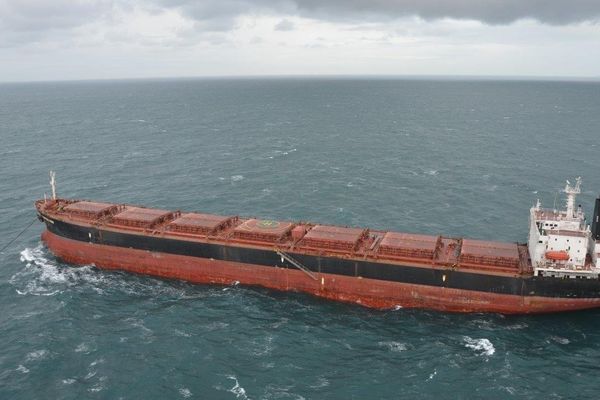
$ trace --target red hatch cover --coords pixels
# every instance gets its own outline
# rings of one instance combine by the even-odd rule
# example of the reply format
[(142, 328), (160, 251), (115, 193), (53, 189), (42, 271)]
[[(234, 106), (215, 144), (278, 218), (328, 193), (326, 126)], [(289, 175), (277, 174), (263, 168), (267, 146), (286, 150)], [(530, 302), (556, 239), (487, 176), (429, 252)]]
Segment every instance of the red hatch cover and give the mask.
[(463, 239), (461, 253), (461, 262), (466, 263), (482, 264), (486, 265), (512, 267), (518, 267), (519, 261), (519, 256), (517, 244), (512, 243), (496, 242), (468, 239)]
[(143, 228), (149, 228), (156, 224), (172, 218), (173, 212), (165, 210), (136, 207), (127, 206), (122, 212), (115, 215), (112, 220), (112, 224)]
[(117, 211), (118, 206), (113, 204), (107, 203), (94, 202), (84, 201), (80, 201), (67, 205), (64, 210), (71, 215), (84, 217), (89, 218), (99, 218), (103, 216), (109, 215)]
[(269, 220), (250, 219), (245, 221), (234, 229), (234, 237), (245, 240), (262, 241), (274, 242), (280, 240), (282, 237), (286, 236), (293, 226), (292, 222), (284, 222)]
[(361, 239), (368, 233), (368, 230), (359, 228), (352, 228), (321, 225), (316, 225), (303, 237), (301, 244), (309, 247), (333, 249), (336, 250), (353, 250)]
[(392, 232), (387, 232), (384, 236), (380, 243), (379, 250), (380, 254), (403, 257), (432, 258), (435, 251), (438, 240), (438, 237), (417, 234), (413, 234)]
[(215, 215), (195, 213), (186, 213), (177, 218), (168, 225), (167, 230), (185, 233), (200, 234), (212, 234), (221, 229), (229, 225), (236, 217), (227, 217)]

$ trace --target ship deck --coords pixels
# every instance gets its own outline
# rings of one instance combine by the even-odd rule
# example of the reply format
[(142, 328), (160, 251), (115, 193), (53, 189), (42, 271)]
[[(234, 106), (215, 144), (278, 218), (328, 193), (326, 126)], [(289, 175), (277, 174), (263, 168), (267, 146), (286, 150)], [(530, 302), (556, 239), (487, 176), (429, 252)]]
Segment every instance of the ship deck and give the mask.
[(94, 227), (99, 229), (207, 243), (220, 243), (224, 245), (249, 247), (348, 259), (357, 259), (401, 265), (421, 266), (426, 268), (466, 270), (482, 274), (513, 276), (531, 275), (533, 271), (529, 262), (527, 246), (523, 244), (445, 237), (319, 224), (308, 222), (278, 221), (234, 216), (223, 216), (192, 212), (171, 211), (137, 206), (77, 200), (58, 199), (36, 201), (37, 210), (43, 215), (75, 224)]

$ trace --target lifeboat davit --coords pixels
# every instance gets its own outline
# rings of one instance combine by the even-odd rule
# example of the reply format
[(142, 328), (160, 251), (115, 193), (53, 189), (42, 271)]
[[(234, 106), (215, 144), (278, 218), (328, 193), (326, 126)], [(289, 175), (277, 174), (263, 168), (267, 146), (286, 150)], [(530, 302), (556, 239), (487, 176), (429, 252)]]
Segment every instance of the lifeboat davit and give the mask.
[(564, 261), (569, 260), (569, 254), (568, 252), (563, 250), (564, 251), (547, 251), (545, 254), (546, 259), (548, 259), (558, 261)]

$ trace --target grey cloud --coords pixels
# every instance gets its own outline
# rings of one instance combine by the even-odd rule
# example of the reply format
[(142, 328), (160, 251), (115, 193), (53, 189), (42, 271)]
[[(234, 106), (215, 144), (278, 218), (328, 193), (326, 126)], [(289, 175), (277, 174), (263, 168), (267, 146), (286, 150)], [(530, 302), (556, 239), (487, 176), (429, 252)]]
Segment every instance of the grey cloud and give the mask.
[(235, 19), (241, 15), (254, 14), (284, 13), (294, 11), (296, 7), (290, 7), (290, 3), (285, 0), (149, 0), (162, 7), (167, 8), (174, 8), (179, 10), (185, 15), (198, 21), (198, 27), (202, 29), (216, 31), (224, 31), (229, 30), (235, 27)]
[(326, 1), (312, 0), (295, 0), (299, 10), (324, 16), (329, 15), (338, 15), (350, 18), (356, 18), (361, 15), (368, 17), (395, 17), (413, 15), (426, 19), (452, 18), (477, 20), (489, 24), (507, 24), (520, 19), (531, 18), (547, 24), (566, 24), (590, 20), (597, 20), (600, 15), (600, 1), (596, 0), (487, 0), (353, 0), (349, 1), (341, 0), (330, 0)]
[(182, 0), (159, 0), (163, 6), (177, 7), (193, 18), (203, 19), (233, 17), (244, 14), (265, 12), (278, 13), (292, 13), (325, 20), (388, 20), (405, 16), (418, 16), (426, 20), (448, 18), (477, 20), (489, 24), (507, 24), (521, 19), (532, 18), (543, 23), (559, 25), (592, 20), (596, 21), (600, 15), (600, 0), (594, 0), (412, 0), (206, 0), (202, 1)]
[[(16, 45), (43, 39), (49, 35), (68, 34), (70, 29), (104, 19), (109, 22), (116, 9), (125, 10), (139, 8), (153, 12), (170, 9), (177, 10), (195, 21), (196, 32), (215, 33), (224, 32), (235, 28), (236, 18), (242, 15), (301, 16), (334, 22), (342, 21), (353, 22), (388, 22), (403, 16), (418, 16), (426, 20), (448, 18), (477, 20), (487, 24), (508, 24), (520, 19), (531, 18), (546, 24), (562, 25), (584, 21), (598, 22), (600, 15), (600, 0), (386, 0), (76, 0), (0, 0), (0, 46)], [(276, 31), (293, 29), (293, 24), (284, 19), (275, 26)]]
[(285, 19), (283, 19), (274, 26), (274, 30), (279, 31), (289, 31), (293, 30), (295, 26), (293, 22), (289, 20)]
[(110, 10), (112, 2), (108, 0), (75, 1), (63, 0), (0, 0), (0, 30), (15, 32), (31, 32), (73, 28), (95, 20), (101, 17), (105, 12)]

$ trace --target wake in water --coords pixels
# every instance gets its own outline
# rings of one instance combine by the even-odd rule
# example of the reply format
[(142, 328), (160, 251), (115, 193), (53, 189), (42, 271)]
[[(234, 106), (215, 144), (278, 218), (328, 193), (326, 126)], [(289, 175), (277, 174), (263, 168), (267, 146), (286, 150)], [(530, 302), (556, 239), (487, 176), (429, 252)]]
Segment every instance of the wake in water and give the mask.
[(98, 283), (102, 278), (93, 272), (92, 267), (87, 266), (75, 269), (60, 267), (56, 261), (48, 258), (44, 247), (41, 244), (34, 248), (26, 248), (20, 254), (20, 258), (21, 262), (26, 263), (25, 268), (15, 274), (10, 278), (9, 282), (16, 287), (17, 293), (21, 295), (52, 296), (62, 292), (67, 288), (83, 280), (89, 282)]
[(61, 263), (51, 256), (46, 248), (41, 244), (34, 248), (25, 248), (20, 254), (20, 260), (26, 266), (11, 277), (9, 283), (15, 287), (16, 292), (20, 295), (47, 296), (54, 296), (70, 289), (91, 290), (101, 295), (115, 291), (131, 296), (155, 296), (159, 295), (183, 300), (201, 298), (215, 295), (214, 291), (192, 290), (189, 285), (176, 282), (169, 282), (147, 277), (140, 277), (119, 272), (100, 271), (92, 265), (84, 266), (72, 266)]

